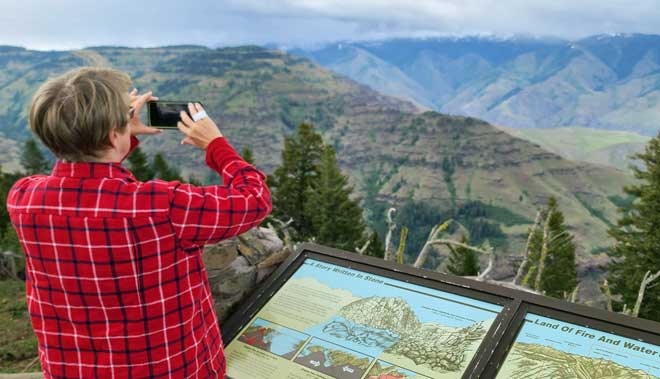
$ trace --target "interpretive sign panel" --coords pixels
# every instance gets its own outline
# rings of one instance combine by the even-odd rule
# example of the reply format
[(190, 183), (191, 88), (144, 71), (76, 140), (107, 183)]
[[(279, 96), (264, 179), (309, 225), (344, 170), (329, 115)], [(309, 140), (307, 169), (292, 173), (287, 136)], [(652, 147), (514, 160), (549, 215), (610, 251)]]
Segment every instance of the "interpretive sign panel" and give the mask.
[(333, 378), (349, 379), (374, 378), (460, 378), (503, 306), (475, 299), (313, 259), (308, 258), (226, 347), (229, 376), (233, 378)]
[(616, 378), (643, 379), (660, 378), (660, 347), (598, 330), (530, 313), (526, 317), (521, 329), (508, 355), (499, 371), (497, 378), (526, 379), (565, 378)]
[(237, 309), (232, 317), (221, 325), (229, 377), (236, 379), (280, 378), (285, 379), (395, 379), (408, 378), (515, 379), (566, 378), (595, 379), (609, 378), (660, 379), (660, 323), (559, 300), (510, 287), (433, 272), (306, 242)]

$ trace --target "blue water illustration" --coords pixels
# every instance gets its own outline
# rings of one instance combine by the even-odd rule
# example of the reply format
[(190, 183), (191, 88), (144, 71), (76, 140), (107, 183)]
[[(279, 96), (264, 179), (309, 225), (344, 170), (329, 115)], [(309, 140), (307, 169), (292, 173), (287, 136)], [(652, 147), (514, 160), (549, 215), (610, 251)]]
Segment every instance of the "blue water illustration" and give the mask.
[(305, 332), (331, 342), (345, 346), (351, 349), (360, 351), (373, 357), (379, 356), (382, 352), (396, 343), (400, 340), (400, 336), (393, 332), (388, 330), (380, 329), (358, 324), (337, 316), (332, 318), (329, 322), (309, 328)]
[(270, 344), (270, 351), (275, 354), (282, 356), (293, 352), (297, 347), (298, 349), (300, 343), (308, 338), (306, 334), (274, 324), (266, 320), (257, 317), (251, 326), (268, 328), (272, 331), (263, 337), (263, 341), (267, 344)]
[(647, 373), (660, 377), (660, 346), (653, 345), (632, 339), (619, 336), (598, 330), (533, 314), (527, 314), (526, 320), (515, 342), (536, 344), (553, 348), (557, 350), (586, 357), (609, 360), (622, 366), (641, 370)]

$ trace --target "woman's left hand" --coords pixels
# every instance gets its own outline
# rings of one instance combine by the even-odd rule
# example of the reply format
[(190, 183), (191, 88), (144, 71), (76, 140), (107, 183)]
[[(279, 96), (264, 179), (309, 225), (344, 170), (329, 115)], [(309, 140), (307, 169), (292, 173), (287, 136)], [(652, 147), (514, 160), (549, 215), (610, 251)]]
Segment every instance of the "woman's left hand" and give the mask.
[(131, 136), (150, 134), (157, 134), (162, 132), (162, 130), (154, 127), (146, 126), (140, 119), (139, 115), (142, 108), (147, 101), (151, 101), (158, 100), (158, 98), (152, 95), (151, 91), (139, 96), (137, 89), (133, 89), (129, 94), (130, 100), (130, 105), (132, 109), (132, 117), (129, 121), (128, 125), (130, 129)]

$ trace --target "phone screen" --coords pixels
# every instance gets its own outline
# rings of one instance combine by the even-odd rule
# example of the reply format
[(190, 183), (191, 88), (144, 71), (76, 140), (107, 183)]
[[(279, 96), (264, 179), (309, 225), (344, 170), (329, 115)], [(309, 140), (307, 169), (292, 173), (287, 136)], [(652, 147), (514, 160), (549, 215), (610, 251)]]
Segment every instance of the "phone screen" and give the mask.
[[(191, 117), (190, 113), (188, 110), (188, 102), (160, 101), (152, 101), (147, 103), (148, 105), (148, 111), (149, 125), (159, 128), (177, 128), (177, 122), (181, 121), (180, 112), (185, 111)], [(200, 102), (196, 101), (196, 102), (201, 104)]]

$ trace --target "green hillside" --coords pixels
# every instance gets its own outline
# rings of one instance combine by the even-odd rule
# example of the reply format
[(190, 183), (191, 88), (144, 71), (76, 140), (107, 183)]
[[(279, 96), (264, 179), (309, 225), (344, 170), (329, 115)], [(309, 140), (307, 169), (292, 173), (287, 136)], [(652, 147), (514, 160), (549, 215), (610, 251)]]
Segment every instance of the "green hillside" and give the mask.
[[(301, 120), (311, 121), (336, 150), (340, 166), (349, 176), (359, 195), (379, 219), (383, 206), (399, 206), (409, 200), (430, 212), (428, 219), (435, 224), (451, 213), (468, 220), (479, 220), (472, 230), (486, 238), (493, 238), (502, 257), (496, 272), (502, 276), (510, 275), (513, 268), (507, 257), (518, 254), (527, 229), (537, 210), (552, 196), (556, 197), (577, 239), (580, 271), (587, 276), (607, 259), (600, 251), (609, 244), (606, 228), (617, 219), (614, 199), (621, 195), (622, 186), (631, 182), (631, 176), (617, 169), (566, 160), (531, 143), (511, 136), (480, 120), (422, 111), (410, 103), (385, 96), (299, 57), (256, 47), (227, 48), (214, 50), (195, 46), (178, 46), (146, 49), (103, 47), (81, 51), (44, 53), (5, 48), (0, 50), (1, 69), (0, 110), (0, 132), (17, 139), (27, 136), (24, 110), (36, 86), (49, 76), (83, 64), (107, 65), (128, 71), (140, 91), (151, 90), (162, 99), (197, 99), (203, 102), (224, 133), (238, 150), (247, 145), (253, 150), (258, 167), (269, 173), (278, 165), (284, 136), (291, 134)], [(179, 144), (181, 137), (177, 131), (169, 131), (159, 136), (145, 138), (143, 145), (147, 153), (166, 152), (168, 160), (179, 165), (185, 176), (191, 174), (210, 180), (201, 152)], [(425, 239), (429, 230), (418, 230)], [(417, 253), (408, 250), (408, 260)]]
[(627, 171), (634, 160), (628, 158), (635, 153), (642, 152), (650, 137), (644, 136), (634, 133), (622, 131), (612, 131), (581, 127), (567, 127), (547, 129), (519, 129), (504, 127), (499, 128), (512, 135), (540, 145), (543, 148), (571, 160), (585, 161), (614, 167)]

